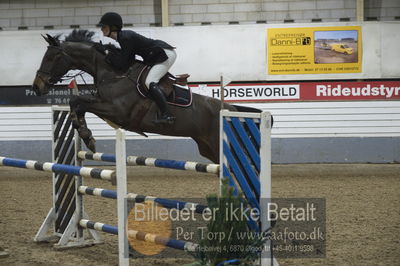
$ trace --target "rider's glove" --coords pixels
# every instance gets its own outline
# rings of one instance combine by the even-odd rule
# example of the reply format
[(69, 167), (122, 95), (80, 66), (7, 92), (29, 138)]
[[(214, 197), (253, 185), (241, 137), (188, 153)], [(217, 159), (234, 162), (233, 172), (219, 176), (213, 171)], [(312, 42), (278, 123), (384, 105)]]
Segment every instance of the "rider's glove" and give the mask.
[(94, 43), (93, 46), (96, 50), (105, 55), (109, 54), (108, 53), (108, 51), (104, 45), (100, 42), (101, 43)]

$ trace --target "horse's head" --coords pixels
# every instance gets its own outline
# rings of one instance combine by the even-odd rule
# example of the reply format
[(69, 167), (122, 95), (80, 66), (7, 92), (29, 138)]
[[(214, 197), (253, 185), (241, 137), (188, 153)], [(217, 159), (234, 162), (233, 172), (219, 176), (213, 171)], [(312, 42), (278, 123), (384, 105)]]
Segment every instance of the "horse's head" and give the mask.
[(105, 69), (107, 73), (113, 71), (110, 66), (108, 66), (104, 59), (106, 54), (105, 50), (117, 50), (119, 49), (110, 44), (105, 45), (93, 41), (92, 38), (95, 32), (84, 30), (74, 30), (67, 36), (63, 42), (60, 42), (58, 37), (53, 37), (49, 35), (43, 36), (49, 45), (47, 50), (43, 58), (39, 69), (33, 83), (32, 88), (38, 96), (47, 94), (49, 92), (49, 88), (56, 83), (71, 69), (78, 69), (86, 72), (96, 78)]
[(72, 60), (70, 56), (65, 52), (58, 39), (51, 36), (47, 34), (47, 35), (42, 37), (48, 42), (49, 45), (45, 54), (42, 60), (41, 65), (37, 73), (33, 83), (32, 88), (38, 96), (48, 94), (50, 86), (56, 83), (71, 69), (72, 65)]

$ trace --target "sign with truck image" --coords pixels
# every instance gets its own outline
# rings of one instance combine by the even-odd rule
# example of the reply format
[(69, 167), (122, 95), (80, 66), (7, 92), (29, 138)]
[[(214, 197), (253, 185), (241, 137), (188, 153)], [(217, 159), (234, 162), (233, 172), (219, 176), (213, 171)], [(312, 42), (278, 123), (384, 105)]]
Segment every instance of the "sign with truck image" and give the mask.
[(351, 54), (353, 53), (353, 49), (347, 45), (346, 44), (336, 43), (329, 44), (325, 42), (324, 42), (320, 45), (321, 47), (319, 48), (326, 50), (331, 50), (340, 53), (347, 54)]
[(339, 53), (347, 54), (351, 54), (353, 53), (353, 49), (347, 45), (345, 44), (340, 44), (340, 43), (338, 44), (337, 43), (329, 45), (331, 46), (331, 50), (332, 50)]
[(361, 26), (339, 26), (337, 27), (290, 28), (268, 28), (267, 34), (268, 74), (273, 75), (302, 74), (308, 74), (351, 73), (362, 72)]

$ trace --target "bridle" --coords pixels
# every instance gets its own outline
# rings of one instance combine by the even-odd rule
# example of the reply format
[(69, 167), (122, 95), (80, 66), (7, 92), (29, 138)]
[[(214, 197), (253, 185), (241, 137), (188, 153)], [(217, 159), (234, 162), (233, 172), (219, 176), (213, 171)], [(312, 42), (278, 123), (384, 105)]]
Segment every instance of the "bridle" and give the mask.
[[(83, 74), (86, 72), (82, 70), (75, 74), (71, 75), (62, 75), (61, 77), (57, 78), (53, 78), (53, 73), (51, 73), (49, 69), (49, 71), (39, 69), (38, 71), (37, 69), (37, 74), (44, 74), (51, 77), (50, 78), (47, 82), (41, 75), (37, 75), (37, 76), (42, 82), (46, 83), (50, 82), (52, 84), (56, 83), (60, 80), (64, 81), (66, 80), (70, 80), (75, 78), (79, 75), (86, 86), (88, 84), (87, 83), (83, 76)], [(63, 54), (63, 59), (70, 65), (74, 65), (74, 62), (72, 56), (71, 56), (67, 53), (65, 51), (62, 47), (56, 46), (48, 46), (48, 49), (57, 49), (59, 53)], [(94, 64), (96, 68), (95, 72), (97, 73), (97, 67), (96, 60), (97, 62), (97, 57), (95, 56)], [(92, 95), (94, 95), (93, 91), (92, 93), (91, 91)]]
[[(44, 79), (41, 75), (37, 75), (37, 76), (42, 82), (46, 83), (51, 82), (51, 83), (55, 83), (59, 80), (62, 79), (62, 76), (58, 78), (55, 80), (57, 78), (52, 77), (53, 75), (54, 74), (49, 71), (51, 70), (43, 70), (39, 69), (38, 71), (37, 69), (37, 74), (44, 74), (51, 77), (50, 78), (48, 81), (44, 80)], [(57, 49), (63, 55), (63, 59), (67, 61), (67, 63), (72, 65), (73, 64), (73, 60), (71, 56), (66, 53), (61, 47), (57, 46), (48, 46), (48, 49)], [(50, 81), (53, 80), (54, 82)], [(79, 74), (78, 72), (77, 76)]]

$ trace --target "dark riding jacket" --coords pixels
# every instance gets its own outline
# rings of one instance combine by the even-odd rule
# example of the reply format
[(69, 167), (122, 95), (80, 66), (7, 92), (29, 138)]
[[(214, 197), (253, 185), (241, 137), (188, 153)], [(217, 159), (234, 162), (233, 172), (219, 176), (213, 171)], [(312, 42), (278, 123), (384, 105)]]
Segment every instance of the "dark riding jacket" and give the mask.
[(112, 52), (107, 55), (106, 60), (109, 63), (117, 69), (125, 71), (130, 67), (135, 60), (135, 55), (138, 55), (142, 57), (144, 61), (144, 63), (151, 66), (162, 62), (168, 59), (166, 54), (163, 49), (174, 49), (174, 47), (165, 42), (161, 40), (155, 40), (141, 35), (133, 31), (129, 30), (124, 30), (119, 32), (117, 40), (121, 46), (121, 50), (117, 52)]

